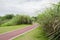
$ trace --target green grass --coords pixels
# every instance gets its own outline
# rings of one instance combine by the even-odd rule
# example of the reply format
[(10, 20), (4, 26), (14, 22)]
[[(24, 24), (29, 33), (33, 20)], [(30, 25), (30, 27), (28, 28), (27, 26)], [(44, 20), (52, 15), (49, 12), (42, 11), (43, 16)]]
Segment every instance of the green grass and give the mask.
[(24, 25), (20, 25), (10, 26), (6, 26), (0, 27), (0, 34), (11, 31), (18, 29), (24, 28), (25, 27), (29, 25), (22, 24)]
[(47, 39), (45, 32), (41, 29), (43, 28), (39, 27), (29, 32), (18, 37), (12, 40), (48, 40), (48, 37)]

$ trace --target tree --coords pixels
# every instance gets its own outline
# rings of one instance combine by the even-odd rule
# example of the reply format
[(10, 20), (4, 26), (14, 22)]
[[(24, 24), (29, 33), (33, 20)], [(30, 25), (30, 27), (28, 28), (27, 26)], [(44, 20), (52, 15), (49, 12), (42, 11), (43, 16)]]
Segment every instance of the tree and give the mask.
[(8, 14), (3, 17), (3, 18), (7, 19), (11, 19), (15, 16), (12, 14)]
[(24, 15), (17, 15), (15, 16), (9, 21), (1, 25), (4, 26), (8, 26), (15, 25), (26, 24), (32, 24), (32, 20), (30, 16)]

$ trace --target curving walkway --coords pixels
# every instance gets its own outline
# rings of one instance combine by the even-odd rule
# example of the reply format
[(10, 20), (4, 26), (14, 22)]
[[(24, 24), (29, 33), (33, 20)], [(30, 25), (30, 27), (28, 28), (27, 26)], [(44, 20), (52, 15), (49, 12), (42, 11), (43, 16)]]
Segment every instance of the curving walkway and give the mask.
[(33, 24), (33, 25), (26, 27), (22, 29), (20, 29), (13, 31), (6, 33), (0, 35), (0, 40), (10, 40), (12, 38), (17, 36), (18, 35), (23, 34), (23, 33), (28, 31), (32, 29), (37, 27), (39, 25), (37, 24)]

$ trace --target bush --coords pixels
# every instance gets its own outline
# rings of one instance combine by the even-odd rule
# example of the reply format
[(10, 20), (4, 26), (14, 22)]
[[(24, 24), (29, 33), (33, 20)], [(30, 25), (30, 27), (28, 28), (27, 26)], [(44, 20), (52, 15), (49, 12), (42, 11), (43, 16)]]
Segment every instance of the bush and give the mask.
[(17, 15), (10, 20), (10, 21), (3, 24), (1, 25), (4, 26), (9, 26), (14, 25), (25, 24), (32, 24), (32, 21), (30, 17), (29, 16), (21, 15)]
[(5, 19), (11, 19), (15, 16), (12, 14), (8, 14), (2, 17)]
[(42, 14), (38, 15), (38, 23), (40, 23), (40, 24), (43, 28), (46, 33), (50, 39), (51, 40), (60, 40), (59, 36), (60, 38), (60, 2), (58, 5), (57, 3), (57, 7), (54, 3), (55, 6), (44, 11)]
[(14, 16), (13, 14), (8, 14), (4, 16), (0, 16), (0, 25), (5, 23), (12, 19)]

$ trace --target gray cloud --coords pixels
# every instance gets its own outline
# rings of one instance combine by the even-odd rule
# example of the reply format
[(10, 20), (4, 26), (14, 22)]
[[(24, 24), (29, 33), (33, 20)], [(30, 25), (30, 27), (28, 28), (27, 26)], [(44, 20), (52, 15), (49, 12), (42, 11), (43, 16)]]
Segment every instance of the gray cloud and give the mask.
[(31, 15), (32, 15), (32, 16), (37, 14), (33, 13), (38, 10), (43, 10), (45, 8), (51, 6), (47, 3), (55, 3), (60, 0), (0, 0), (0, 15), (4, 15), (9, 13), (20, 14), (25, 12), (25, 14)]

